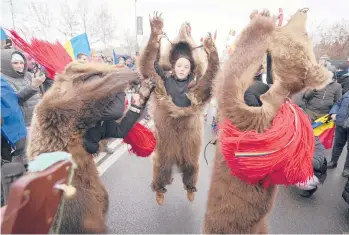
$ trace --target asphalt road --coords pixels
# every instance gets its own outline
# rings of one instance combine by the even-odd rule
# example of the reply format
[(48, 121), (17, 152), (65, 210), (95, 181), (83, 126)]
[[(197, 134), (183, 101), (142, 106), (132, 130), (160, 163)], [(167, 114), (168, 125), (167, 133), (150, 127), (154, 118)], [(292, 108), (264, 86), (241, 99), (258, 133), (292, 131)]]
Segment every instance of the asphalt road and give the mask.
[[(203, 150), (201, 156), (200, 173), (195, 200), (191, 203), (186, 199), (186, 191), (184, 191), (179, 173), (175, 174), (173, 184), (168, 186), (164, 206), (159, 206), (155, 200), (155, 193), (151, 191), (150, 185), (152, 177), (152, 167), (150, 158), (141, 159), (127, 153), (122, 154), (101, 176), (109, 191), (110, 201), (108, 224), (110, 233), (140, 233), (153, 234), (174, 233), (187, 234), (200, 233), (205, 211), (210, 179), (214, 146), (210, 144), (207, 148), (208, 165), (206, 165)], [(302, 198), (299, 194), (299, 189), (292, 187), (279, 187), (278, 196), (270, 220), (270, 233), (291, 233), (334, 234), (349, 233), (349, 206), (344, 201), (341, 196), (346, 181), (341, 175), (346, 149), (341, 158), (337, 169), (329, 170), (326, 181), (311, 198)], [(211, 140), (211, 130), (208, 122), (206, 127), (205, 144)]]

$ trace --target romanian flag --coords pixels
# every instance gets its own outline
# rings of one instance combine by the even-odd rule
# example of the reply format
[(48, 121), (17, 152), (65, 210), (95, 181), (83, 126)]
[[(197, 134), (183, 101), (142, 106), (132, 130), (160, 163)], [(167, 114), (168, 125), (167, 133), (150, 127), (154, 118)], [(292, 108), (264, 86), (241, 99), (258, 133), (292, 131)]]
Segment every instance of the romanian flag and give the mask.
[(335, 133), (335, 123), (333, 120), (329, 120), (329, 116), (328, 114), (314, 121), (312, 125), (313, 131), (315, 136), (318, 136), (321, 142), (324, 146), (327, 150), (328, 149), (332, 148), (333, 144), (334, 137)]
[(77, 59), (77, 55), (80, 53), (83, 53), (87, 55), (88, 56), (90, 56), (91, 52), (91, 51), (87, 35), (86, 33), (79, 35), (66, 42), (64, 45), (64, 47), (70, 56), (73, 60)]

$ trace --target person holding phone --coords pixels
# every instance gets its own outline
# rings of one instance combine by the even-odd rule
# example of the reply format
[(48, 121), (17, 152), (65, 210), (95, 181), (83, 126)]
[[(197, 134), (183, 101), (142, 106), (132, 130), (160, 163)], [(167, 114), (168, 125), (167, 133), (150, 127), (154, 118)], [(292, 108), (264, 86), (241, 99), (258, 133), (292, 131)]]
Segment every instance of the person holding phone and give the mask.
[(1, 73), (5, 78), (6, 80), (17, 93), (17, 95), (19, 98), (20, 105), (23, 111), (27, 128), (31, 127), (30, 126), (32, 117), (35, 105), (41, 100), (39, 92), (40, 91), (39, 87), (45, 81), (46, 77), (42, 72), (36, 72), (32, 77), (27, 71), (28, 66), (26, 58), (21, 52), (12, 49), (2, 50), (1, 57)]

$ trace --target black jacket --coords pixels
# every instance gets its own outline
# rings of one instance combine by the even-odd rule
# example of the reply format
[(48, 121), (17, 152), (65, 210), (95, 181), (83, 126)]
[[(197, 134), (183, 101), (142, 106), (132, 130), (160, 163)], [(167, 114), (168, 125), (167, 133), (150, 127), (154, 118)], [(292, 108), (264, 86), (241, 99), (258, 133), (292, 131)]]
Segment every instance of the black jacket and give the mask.
[(261, 81), (257, 80), (245, 91), (244, 98), (245, 103), (249, 106), (255, 106), (257, 107), (262, 106), (262, 103), (260, 99), (260, 96), (265, 93), (269, 90), (269, 86)]
[(105, 108), (102, 114), (102, 116), (101, 121), (105, 121), (116, 120), (122, 117), (125, 105), (125, 99), (126, 95), (125, 91), (114, 95), (112, 100)]
[(158, 62), (158, 57), (154, 63), (154, 68), (157, 73), (162, 79), (164, 81), (164, 85), (167, 92), (170, 97), (171, 97), (174, 104), (179, 107), (188, 107), (192, 104), (191, 103), (190, 99), (187, 97), (187, 93), (189, 93), (189, 89), (188, 87), (190, 83), (190, 82), (194, 80), (194, 79), (190, 74), (186, 80), (181, 80), (177, 79), (175, 75), (171, 75), (170, 77), (167, 77), (165, 72), (161, 67)]
[(341, 83), (342, 89), (342, 94), (345, 94), (348, 90), (349, 92), (349, 73), (347, 73), (343, 75), (342, 76), (337, 78), (337, 81), (340, 85)]
[(327, 162), (326, 158), (325, 149), (319, 138), (320, 137), (315, 136), (315, 150), (313, 158), (313, 163), (314, 175), (319, 179), (320, 183), (324, 183), (327, 177)]
[[(138, 120), (141, 114), (129, 110), (119, 124), (115, 121), (119, 119), (123, 116), (125, 102), (125, 98), (126, 94), (123, 92), (115, 95), (113, 99), (106, 107), (103, 112), (101, 120), (97, 122), (95, 126), (87, 130), (84, 136), (84, 146), (87, 152), (93, 154), (98, 152), (99, 146), (99, 141), (103, 139), (110, 138), (124, 138)], [(130, 105), (137, 108), (140, 110), (141, 108), (134, 105)]]
[(333, 80), (327, 85), (323, 89), (317, 90), (315, 90), (309, 89), (304, 92), (303, 97), (305, 105), (305, 108), (310, 110), (316, 113), (323, 114), (328, 114), (334, 104), (341, 98), (342, 94), (342, 89), (340, 84), (339, 84), (334, 80)]

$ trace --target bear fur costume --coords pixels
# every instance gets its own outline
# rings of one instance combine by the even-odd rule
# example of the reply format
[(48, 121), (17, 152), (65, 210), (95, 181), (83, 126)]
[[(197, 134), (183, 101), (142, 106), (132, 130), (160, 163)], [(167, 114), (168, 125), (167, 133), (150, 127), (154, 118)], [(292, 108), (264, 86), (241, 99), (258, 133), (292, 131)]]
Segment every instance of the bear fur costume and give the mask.
[[(222, 78), (215, 80), (215, 92), (217, 96), (218, 110), (217, 116), (219, 121), (227, 118), (238, 128), (243, 131), (248, 130), (254, 130), (261, 133), (270, 126), (285, 98), (298, 92), (307, 87), (314, 88), (320, 88), (326, 85), (331, 76), (327, 70), (317, 64), (312, 48), (312, 43), (306, 32), (307, 9), (303, 9), (296, 12), (285, 26), (276, 28), (276, 18), (269, 17), (269, 11), (258, 12), (254, 11), (251, 15), (251, 20), (248, 26), (243, 30), (236, 43), (236, 49), (222, 69)], [(205, 217), (203, 227), (203, 234), (242, 234), (268, 233), (268, 217), (271, 212), (276, 195), (276, 185), (265, 189), (260, 185), (248, 184), (233, 175), (220, 150), (220, 142), (218, 138)], [(267, 51), (271, 52), (273, 73), (273, 84), (267, 93), (261, 96), (263, 107), (248, 107), (244, 101), (244, 94), (247, 88), (252, 84), (254, 75), (260, 66)]]
[(60, 229), (60, 233), (68, 234), (89, 233), (106, 233), (105, 216), (108, 209), (108, 194), (100, 178), (96, 165), (92, 156), (86, 152), (83, 146), (83, 136), (86, 130), (91, 127), (91, 123), (96, 123), (100, 118), (105, 106), (111, 101), (107, 98), (112, 94), (125, 91), (131, 81), (137, 80), (137, 73), (126, 70), (113, 69), (109, 66), (104, 64), (99, 64), (85, 63), (76, 61), (67, 65), (64, 72), (56, 75), (55, 81), (52, 86), (43, 97), (42, 101), (35, 107), (30, 130), (27, 152), (30, 159), (33, 159), (42, 153), (59, 151), (63, 151), (71, 153), (74, 161), (78, 166), (73, 177), (72, 184), (77, 190), (75, 198), (65, 201)]
[[(184, 187), (187, 192), (187, 196), (190, 201), (194, 200), (194, 193), (196, 189), (199, 167), (199, 157), (202, 144), (203, 132), (203, 111), (206, 104), (210, 101), (212, 90), (212, 82), (219, 70), (219, 61), (218, 54), (211, 35), (209, 34), (206, 38), (203, 45), (204, 50), (197, 47), (190, 34), (187, 23), (183, 24), (177, 37), (160, 55), (159, 63), (164, 70), (168, 70), (180, 53), (188, 58), (193, 58), (195, 64), (194, 73), (196, 76), (196, 84), (189, 89), (188, 97), (191, 101), (190, 107), (177, 107), (173, 102), (170, 96), (168, 96), (162, 80), (156, 73), (154, 67), (154, 63), (157, 56), (158, 46), (158, 37), (163, 34), (163, 20), (155, 14), (153, 19), (150, 19), (151, 33), (149, 41), (141, 55), (139, 61), (139, 67), (141, 75), (145, 78), (153, 77), (157, 77), (157, 84), (150, 101), (150, 113), (154, 121), (157, 144), (153, 158), (153, 175), (152, 188), (156, 193), (156, 200), (159, 205), (162, 205), (164, 201), (165, 186), (172, 183), (172, 172), (173, 166), (177, 166), (182, 173)], [(207, 54), (203, 57), (199, 55), (203, 50)], [(203, 71), (207, 59), (207, 68)]]

